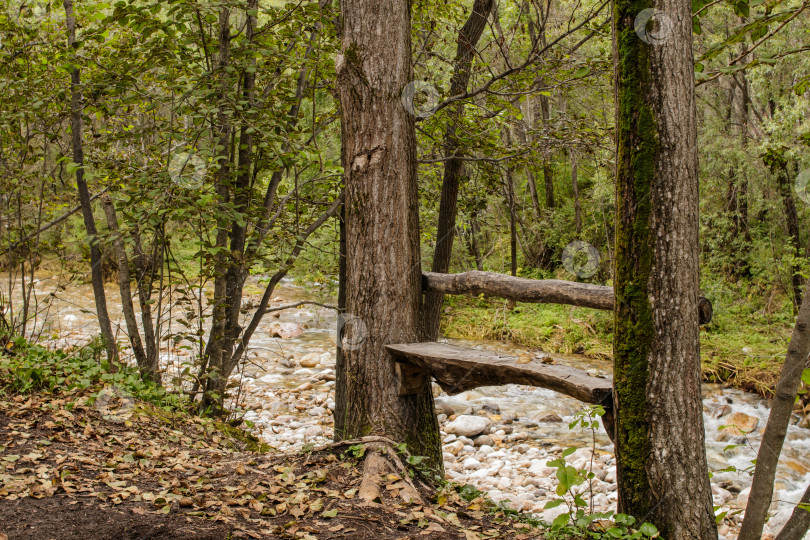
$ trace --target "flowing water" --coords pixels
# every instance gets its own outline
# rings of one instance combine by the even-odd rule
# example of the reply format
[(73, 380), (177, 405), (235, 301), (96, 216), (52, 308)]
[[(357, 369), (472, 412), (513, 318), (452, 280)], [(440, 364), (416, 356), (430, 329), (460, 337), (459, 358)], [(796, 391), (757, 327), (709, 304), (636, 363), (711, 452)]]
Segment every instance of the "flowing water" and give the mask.
[[(594, 467), (599, 471), (597, 507), (609, 508), (615, 500), (615, 463), (612, 445), (601, 427), (596, 433), (568, 428), (573, 416), (584, 408), (581, 402), (549, 390), (517, 385), (478, 388), (452, 397), (436, 392), (438, 408), (444, 413), (488, 415), (493, 421), (493, 445), (477, 446), (469, 439), (445, 436), (445, 456), (448, 479), (471, 483), (491, 492), (494, 500), (509, 500), (522, 509), (542, 512), (544, 500), (553, 497), (553, 472), (545, 464), (558, 456), (562, 447), (596, 448)], [(332, 435), (331, 412), (334, 408), (334, 330), (337, 318), (332, 310), (308, 306), (266, 315), (251, 342), (246, 364), (234, 378), (243, 382), (239, 401), (248, 409), (247, 416), (257, 434), (279, 450), (294, 450), (306, 443), (325, 443)], [(752, 394), (708, 384), (702, 386), (707, 453), (716, 504), (735, 513), (743, 504), (751, 466), (769, 413), (768, 402)], [(61, 290), (59, 278), (39, 276), (34, 288), (39, 299), (50, 298), (50, 305), (36, 323), (50, 346), (67, 347), (85, 342), (98, 332), (91, 286), (72, 284)], [(781, 454), (776, 483), (774, 510), (783, 521), (810, 481), (810, 429), (798, 428), (794, 417)], [(551, 355), (556, 363), (581, 368), (597, 374), (610, 375), (611, 363), (576, 355)], [(192, 363), (193, 347), (183, 348), (182, 342), (163, 352), (160, 358), (169, 373), (176, 373)], [(720, 431), (734, 412), (759, 420), (756, 429), (745, 437), (734, 437)], [(285, 279), (275, 292), (273, 306), (313, 299), (304, 289)], [(514, 354), (525, 352), (521, 347), (506, 342), (447, 339), (452, 344)], [(122, 343), (125, 335), (117, 287), (107, 285), (109, 311)], [(305, 332), (294, 339), (271, 338), (273, 326), (279, 322), (299, 324)], [(184, 330), (176, 320), (183, 315), (181, 310), (161, 313), (163, 332)], [(729, 527), (721, 531), (733, 538), (740, 515), (727, 520)], [(251, 277), (246, 288), (255, 294), (262, 286), (259, 279)], [(590, 452), (579, 454), (580, 465), (590, 463)], [(447, 416), (439, 415), (445, 427)], [(553, 518), (547, 511), (542, 517)]]

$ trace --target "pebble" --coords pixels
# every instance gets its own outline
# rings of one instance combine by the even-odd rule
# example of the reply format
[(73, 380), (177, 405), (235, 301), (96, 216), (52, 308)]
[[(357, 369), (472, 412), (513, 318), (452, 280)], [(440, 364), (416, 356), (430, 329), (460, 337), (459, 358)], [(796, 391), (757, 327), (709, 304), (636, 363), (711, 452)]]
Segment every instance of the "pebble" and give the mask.
[(480, 416), (462, 415), (446, 425), (445, 432), (455, 434), (460, 436), (473, 437), (484, 432), (491, 423), (489, 419)]
[(473, 470), (477, 469), (481, 466), (481, 462), (476, 459), (472, 457), (468, 457), (470, 458), (465, 459), (462, 465), (465, 470)]
[(302, 367), (309, 368), (313, 368), (317, 367), (320, 363), (320, 355), (315, 352), (307, 354), (300, 359), (299, 362)]
[(478, 447), (487, 446), (491, 447), (495, 445), (493, 438), (487, 435), (480, 435), (474, 440), (474, 445)]

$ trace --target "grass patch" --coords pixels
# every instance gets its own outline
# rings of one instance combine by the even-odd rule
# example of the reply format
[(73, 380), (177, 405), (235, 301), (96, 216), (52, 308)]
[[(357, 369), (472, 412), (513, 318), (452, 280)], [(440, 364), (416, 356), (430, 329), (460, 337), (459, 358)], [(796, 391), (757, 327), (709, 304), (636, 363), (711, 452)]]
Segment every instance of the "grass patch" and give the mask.
[[(700, 338), (704, 380), (721, 383), (770, 396), (778, 378), (793, 326), (792, 308), (788, 299), (781, 295), (750, 289), (738, 289), (736, 285), (715, 284), (705, 288), (703, 293), (713, 301), (714, 317), (711, 323), (701, 327)], [(454, 338), (507, 340), (519, 345), (559, 354), (583, 354), (590, 357), (612, 359), (613, 316), (610, 312), (552, 304), (518, 304), (513, 307), (506, 301), (499, 298), (450, 296), (446, 298), (442, 324), (443, 334)]]

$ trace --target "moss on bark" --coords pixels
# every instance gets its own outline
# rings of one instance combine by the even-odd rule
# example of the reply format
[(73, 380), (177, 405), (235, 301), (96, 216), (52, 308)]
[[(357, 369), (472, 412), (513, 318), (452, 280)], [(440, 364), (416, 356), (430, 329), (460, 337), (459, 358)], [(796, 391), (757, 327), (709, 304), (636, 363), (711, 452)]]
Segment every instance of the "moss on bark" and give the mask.
[(615, 0), (617, 103), (617, 175), (616, 190), (617, 210), (615, 289), (614, 376), (614, 398), (617, 409), (617, 465), (622, 484), (619, 509), (641, 517), (649, 512), (651, 489), (646, 468), (646, 459), (650, 451), (646, 398), (648, 362), (653, 336), (653, 323), (649, 295), (649, 282), (653, 258), (653, 244), (650, 231), (651, 199), (656, 154), (659, 150), (658, 133), (652, 108), (648, 102), (651, 83), (649, 47), (637, 37), (634, 27), (635, 15), (653, 4), (647, 0), (635, 1)]

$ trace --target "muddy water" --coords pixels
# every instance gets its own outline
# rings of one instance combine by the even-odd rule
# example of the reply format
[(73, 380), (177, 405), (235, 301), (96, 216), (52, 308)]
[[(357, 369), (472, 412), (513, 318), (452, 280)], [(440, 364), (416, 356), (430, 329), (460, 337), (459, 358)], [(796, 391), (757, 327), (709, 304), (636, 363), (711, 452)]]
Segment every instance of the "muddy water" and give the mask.
[[(597, 508), (609, 509), (615, 500), (615, 464), (612, 445), (601, 427), (595, 434), (567, 427), (574, 415), (584, 407), (581, 402), (548, 390), (524, 386), (511, 385), (476, 389), (452, 397), (436, 392), (439, 409), (445, 413), (487, 415), (493, 422), (491, 432), (492, 444), (477, 445), (472, 440), (444, 434), (446, 472), (450, 480), (472, 483), (490, 492), (494, 500), (510, 500), (515, 507), (540, 513), (549, 520), (554, 515), (542, 509), (546, 499), (553, 498), (553, 472), (545, 465), (567, 446), (584, 449), (573, 457), (587, 465), (592, 459), (587, 447), (595, 446), (595, 460)], [(266, 316), (252, 340), (246, 365), (233, 377), (244, 382), (240, 400), (256, 433), (279, 450), (299, 449), (303, 444), (326, 442), (332, 435), (334, 400), (334, 312), (306, 306)], [(767, 421), (768, 403), (757, 396), (717, 385), (704, 385), (703, 398), (708, 462), (711, 470), (715, 504), (734, 513), (743, 504), (750, 479), (748, 472), (760, 443), (760, 432)], [(41, 299), (56, 291), (47, 312), (37, 321), (43, 338), (54, 346), (69, 346), (89, 340), (98, 331), (90, 285), (71, 285), (59, 291), (60, 280), (41, 275), (34, 288)], [(810, 430), (797, 427), (793, 419), (781, 457), (776, 486), (773, 527), (788, 515), (792, 502), (798, 501), (810, 480)], [(758, 419), (757, 429), (746, 437), (731, 437), (720, 430), (734, 412)], [(610, 375), (610, 363), (573, 355), (552, 355), (556, 363), (573, 366), (598, 374)], [(168, 372), (175, 372), (192, 363), (193, 347), (184, 349), (182, 343), (162, 353), (161, 359)], [(287, 280), (275, 290), (274, 306), (310, 298), (306, 291)], [(508, 342), (449, 340), (453, 344), (516, 354), (524, 351)], [(286, 340), (270, 337), (274, 322), (297, 323), (305, 330), (299, 337)], [(117, 288), (108, 285), (108, 305), (122, 342), (124, 334)], [(166, 311), (160, 317), (165, 332), (182, 330), (174, 320), (180, 314)], [(727, 519), (720, 531), (733, 539), (739, 515)], [(257, 294), (262, 284), (252, 277), (247, 288)], [(0, 279), (4, 292), (8, 292), (7, 280)], [(445, 428), (447, 416), (439, 415)]]

